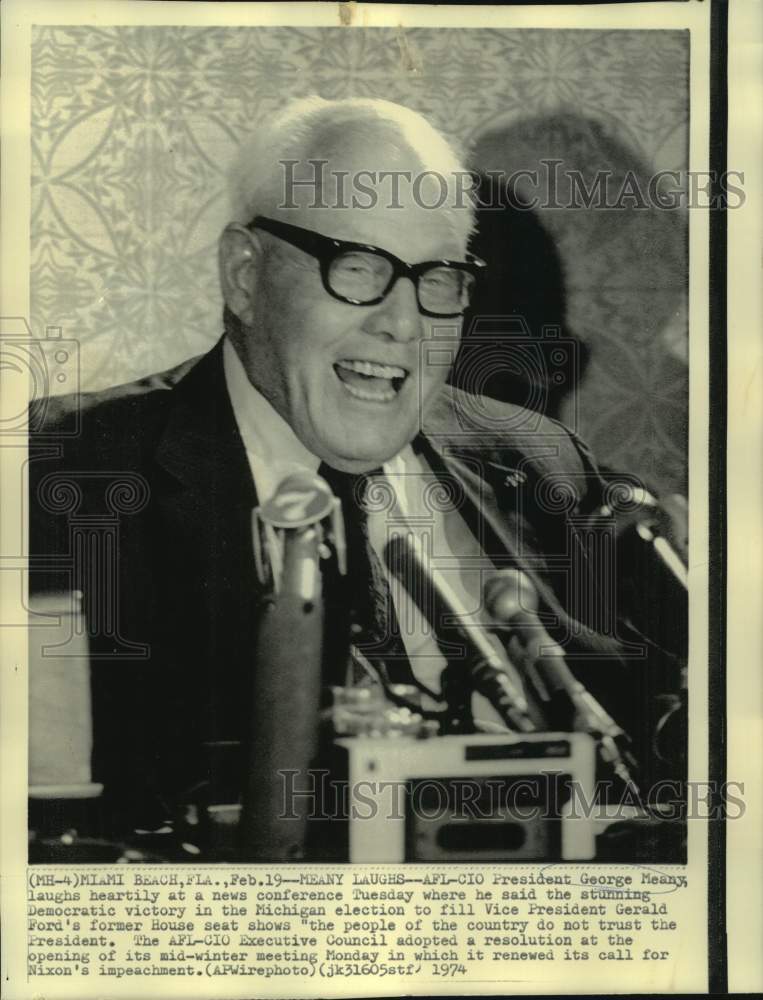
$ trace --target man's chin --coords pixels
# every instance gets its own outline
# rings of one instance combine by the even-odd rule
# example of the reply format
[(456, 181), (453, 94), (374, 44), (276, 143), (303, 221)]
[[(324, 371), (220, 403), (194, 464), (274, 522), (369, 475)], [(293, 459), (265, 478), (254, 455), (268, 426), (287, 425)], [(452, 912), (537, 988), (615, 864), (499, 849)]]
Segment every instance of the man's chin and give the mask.
[(378, 439), (364, 447), (361, 442), (354, 441), (351, 447), (344, 446), (328, 447), (322, 447), (319, 452), (320, 457), (330, 466), (340, 471), (359, 474), (377, 469), (385, 463), (395, 457), (405, 446), (408, 441), (403, 439), (391, 443), (384, 448), (380, 447)]
[(320, 434), (315, 421), (304, 436), (298, 433), (306, 447), (328, 465), (338, 470), (358, 474), (371, 471), (378, 468), (401, 452), (417, 433), (417, 424), (408, 420), (401, 420), (398, 413), (398, 419), (385, 421), (379, 417), (373, 420), (355, 418), (344, 421), (331, 421)]

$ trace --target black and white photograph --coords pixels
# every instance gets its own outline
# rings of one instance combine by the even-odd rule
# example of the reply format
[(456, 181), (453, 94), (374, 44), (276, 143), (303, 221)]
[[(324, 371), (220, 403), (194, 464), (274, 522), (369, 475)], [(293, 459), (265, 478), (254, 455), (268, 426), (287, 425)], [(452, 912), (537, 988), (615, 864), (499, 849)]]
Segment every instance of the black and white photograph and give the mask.
[[(2, 424), (25, 446), (17, 547), (3, 550), (3, 568), (22, 609), (10, 624), (26, 636), (26, 825), (32, 932), (61, 931), (44, 872), (73, 872), (76, 901), (111, 897), (82, 886), (131, 886), (113, 895), (163, 932), (190, 931), (173, 957), (200, 960), (206, 888), (191, 907), (167, 905), (136, 885), (224, 886), (281, 903), (310, 894), (287, 886), (351, 887), (354, 909), (337, 907), (323, 961), (279, 938), (275, 975), (386, 975), (419, 947), (399, 976), (458, 976), (473, 967), (499, 985), (519, 958), (608, 962), (602, 983), (650, 962), (664, 976), (678, 946), (673, 907), (695, 887), (703, 901), (684, 925), (711, 943), (723, 821), (745, 813), (745, 790), (725, 768), (722, 549), (724, 425), (716, 406), (726, 322), (707, 288), (724, 277), (719, 222), (747, 202), (745, 165), (718, 154), (718, 5), (701, 21), (695, 4), (624, 4), (544, 19), (526, 4), (465, 26), (447, 6), (397, 22), (377, 5), (289, 5), (189, 5), (125, 3), (102, 19), (42, 17), (28, 25), (28, 309), (3, 312), (2, 368), (29, 381), (28, 405)], [(254, 975), (245, 922), (226, 921), (203, 938), (207, 975)], [(98, 977), (162, 972), (145, 919), (124, 958), (100, 943)], [(406, 920), (402, 939), (405, 887), (434, 873), (440, 921)], [(32, 973), (69, 963), (80, 939), (61, 938)], [(272, 914), (305, 915), (258, 902), (250, 933)], [(90, 931), (119, 931), (90, 906)]]
[[(66, 353), (64, 331), (78, 331), (79, 384), (33, 402), (30, 456), (30, 590), (42, 616), (61, 612), (71, 641), (43, 638), (32, 704), (31, 857), (46, 860), (140, 857), (146, 860), (346, 861), (685, 860), (683, 784), (686, 780), (688, 479), (687, 214), (689, 35), (683, 31), (252, 29), (50, 27), (34, 31), (32, 54), (33, 170), (31, 307), (33, 327), (62, 330), (52, 360)], [(90, 683), (71, 684), (66, 660), (86, 646)], [(69, 715), (93, 720), (73, 742)]]

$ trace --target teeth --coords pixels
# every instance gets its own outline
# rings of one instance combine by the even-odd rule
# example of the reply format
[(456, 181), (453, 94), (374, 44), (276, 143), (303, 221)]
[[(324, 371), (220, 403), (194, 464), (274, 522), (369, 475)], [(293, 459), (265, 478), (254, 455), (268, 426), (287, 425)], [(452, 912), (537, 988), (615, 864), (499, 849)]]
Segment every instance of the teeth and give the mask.
[(392, 366), (361, 360), (353, 360), (345, 359), (336, 363), (347, 370), (353, 371), (368, 376), (387, 379), (398, 378), (404, 378), (407, 373), (405, 369), (396, 366)]
[(344, 386), (350, 394), (359, 399), (369, 401), (387, 402), (395, 398), (396, 394), (395, 389), (381, 389), (376, 391), (351, 385), (345, 382)]

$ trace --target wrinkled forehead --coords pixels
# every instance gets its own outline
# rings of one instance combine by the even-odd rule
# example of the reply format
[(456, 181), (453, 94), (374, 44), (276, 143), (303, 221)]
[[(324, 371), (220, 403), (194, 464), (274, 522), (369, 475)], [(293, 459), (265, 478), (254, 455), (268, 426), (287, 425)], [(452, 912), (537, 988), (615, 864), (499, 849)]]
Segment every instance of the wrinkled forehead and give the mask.
[(344, 131), (338, 126), (325, 131), (306, 152), (278, 163), (278, 200), (273, 209), (282, 220), (339, 238), (378, 245), (412, 262), (430, 256), (464, 256), (472, 219), (469, 206), (470, 177), (455, 160), (443, 157), (422, 142), (415, 148), (392, 124), (370, 122), (367, 127)]

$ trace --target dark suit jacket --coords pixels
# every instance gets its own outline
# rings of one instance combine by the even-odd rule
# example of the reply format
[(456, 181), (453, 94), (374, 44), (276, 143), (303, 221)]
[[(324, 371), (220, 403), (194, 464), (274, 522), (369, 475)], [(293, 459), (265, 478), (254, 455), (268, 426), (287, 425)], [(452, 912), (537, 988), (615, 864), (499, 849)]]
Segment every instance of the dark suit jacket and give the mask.
[[(239, 741), (244, 734), (261, 589), (255, 576), (251, 540), (251, 514), (257, 499), (225, 384), (220, 343), (211, 352), (168, 373), (97, 393), (48, 401), (38, 413), (30, 453), (32, 589), (82, 589), (91, 636), (95, 726), (94, 779), (104, 782), (114, 824), (160, 821), (169, 801), (211, 781), (213, 798), (235, 797), (240, 775), (214, 744)], [(495, 563), (520, 565), (533, 575), (551, 626), (574, 655), (592, 654), (575, 664), (612, 711), (633, 712), (631, 668), (617, 656), (617, 642), (591, 634), (570, 642), (567, 612), (585, 575), (595, 584), (575, 521), (600, 504), (602, 482), (586, 450), (568, 430), (533, 413), (446, 387), (425, 421), (420, 442), (436, 472), (463, 490), (465, 516)]]

